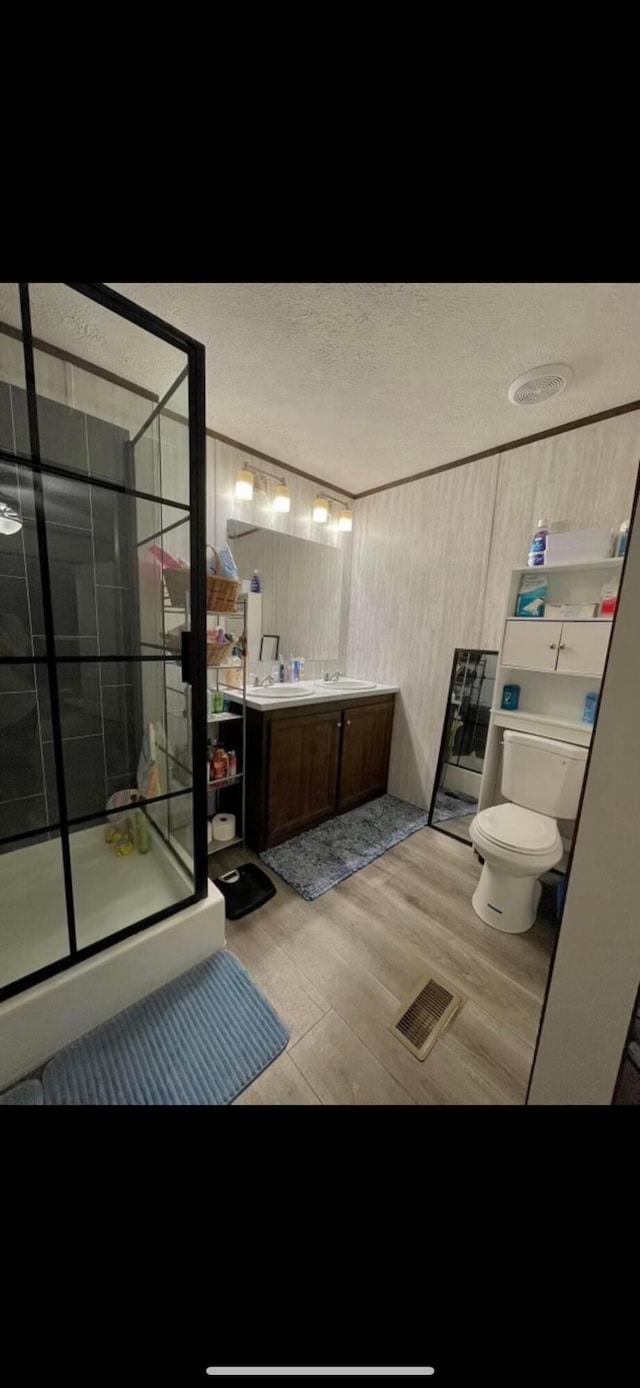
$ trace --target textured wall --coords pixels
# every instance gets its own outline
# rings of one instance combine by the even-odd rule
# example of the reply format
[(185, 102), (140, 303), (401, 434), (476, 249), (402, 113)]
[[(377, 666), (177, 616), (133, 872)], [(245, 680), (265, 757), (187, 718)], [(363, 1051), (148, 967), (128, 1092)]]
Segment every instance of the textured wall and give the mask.
[(544, 440), (500, 455), (496, 498), (482, 635), (482, 642), (489, 647), (499, 646), (505, 604), (511, 569), (525, 563), (529, 540), (538, 518), (569, 520), (573, 529), (604, 526), (616, 529), (629, 515), (640, 455), (640, 413), (634, 412)]
[(438, 751), (454, 646), (479, 644), (490, 528), (498, 463), (496, 457), (365, 498), (357, 503), (354, 525), (347, 667), (349, 675), (400, 684), (391, 755), (389, 791), (419, 805), (428, 804)]
[(437, 763), (453, 649), (466, 644), (498, 649), (510, 571), (526, 559), (528, 543), (539, 516), (568, 520), (577, 527), (605, 525), (617, 528), (629, 514), (640, 452), (640, 416), (632, 413), (363, 498), (355, 503), (346, 670), (350, 675), (397, 682), (400, 686), (392, 749), (389, 791), (419, 805), (429, 805)]

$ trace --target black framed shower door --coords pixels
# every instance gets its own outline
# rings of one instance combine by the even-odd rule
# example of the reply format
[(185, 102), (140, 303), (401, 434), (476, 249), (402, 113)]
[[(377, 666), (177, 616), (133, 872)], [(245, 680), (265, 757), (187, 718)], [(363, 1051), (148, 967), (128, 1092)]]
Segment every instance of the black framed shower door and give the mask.
[[(16, 285), (16, 312), (6, 329), (23, 358), (0, 383), (0, 581), (7, 593), (8, 616), (0, 619), (0, 812), (0, 880), (9, 883), (0, 921), (0, 1001), (198, 902), (207, 895), (206, 790), (205, 371), (204, 346), (102, 284)], [(124, 359), (133, 347), (156, 364), (165, 389), (143, 405), (144, 418), (133, 431), (110, 421), (108, 393), (84, 411), (56, 398), (47, 377), (45, 329), (59, 303), (72, 319), (89, 320), (108, 347), (111, 370), (121, 337)], [(107, 810), (120, 790), (143, 788), (146, 831), (138, 840), (145, 857), (126, 876), (127, 864), (104, 859), (117, 851), (106, 843)], [(48, 938), (35, 885), (54, 869), (46, 909), (58, 932)], [(91, 901), (91, 873), (101, 898), (99, 925)], [(167, 589), (166, 564), (180, 566), (179, 582)], [(30, 932), (43, 936), (42, 958), (29, 946)], [(109, 879), (114, 883), (114, 908), (109, 911)], [(25, 919), (12, 920), (18, 901)]]

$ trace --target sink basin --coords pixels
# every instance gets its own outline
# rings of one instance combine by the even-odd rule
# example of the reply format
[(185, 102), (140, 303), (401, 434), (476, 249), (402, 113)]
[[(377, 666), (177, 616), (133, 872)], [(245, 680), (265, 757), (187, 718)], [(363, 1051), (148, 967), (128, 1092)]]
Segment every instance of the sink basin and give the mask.
[(258, 695), (260, 698), (264, 696), (276, 699), (298, 698), (313, 694), (315, 692), (309, 685), (301, 682), (291, 684), (277, 683), (270, 686), (251, 688), (248, 692), (249, 696)]
[(315, 681), (316, 688), (321, 688), (328, 691), (334, 690), (339, 691), (347, 691), (370, 690), (378, 687), (375, 683), (354, 679), (350, 679), (341, 677), (340, 679), (324, 681)]

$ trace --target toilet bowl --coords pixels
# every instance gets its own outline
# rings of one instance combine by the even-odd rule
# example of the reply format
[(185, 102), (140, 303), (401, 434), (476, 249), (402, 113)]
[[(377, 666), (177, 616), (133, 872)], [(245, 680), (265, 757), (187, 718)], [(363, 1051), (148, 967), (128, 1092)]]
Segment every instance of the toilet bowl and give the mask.
[(483, 811), (474, 818), (469, 831), (472, 842), (484, 861), (483, 871), (472, 900), (475, 913), (488, 924), (508, 933), (522, 933), (533, 926), (541, 893), (540, 876), (558, 863), (563, 855), (563, 843), (554, 819), (512, 804), (503, 804)]
[(510, 933), (523, 933), (534, 924), (541, 893), (540, 876), (559, 863), (563, 855), (563, 844), (556, 822), (557, 818), (572, 819), (576, 816), (588, 748), (507, 729), (504, 734), (501, 788), (508, 802), (486, 808), (474, 817), (469, 830), (471, 841), (484, 862), (481, 876), (472, 899), (474, 910), (481, 920), (495, 928)]

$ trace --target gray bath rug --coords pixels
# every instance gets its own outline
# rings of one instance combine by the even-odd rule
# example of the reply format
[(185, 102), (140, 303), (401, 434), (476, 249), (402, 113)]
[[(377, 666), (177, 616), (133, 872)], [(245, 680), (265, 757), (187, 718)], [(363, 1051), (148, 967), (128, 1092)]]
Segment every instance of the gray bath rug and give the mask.
[(478, 803), (477, 798), (462, 793), (455, 795), (439, 791), (436, 798), (432, 816), (432, 823), (435, 824), (463, 817), (474, 811)]
[(262, 861), (307, 900), (313, 900), (382, 855), (390, 848), (427, 825), (427, 811), (387, 794), (325, 823), (259, 855)]
[(27, 1106), (40, 1106), (44, 1104), (44, 1098), (43, 1087), (39, 1079), (28, 1079), (2, 1094), (0, 1098), (0, 1104), (4, 1105)]

